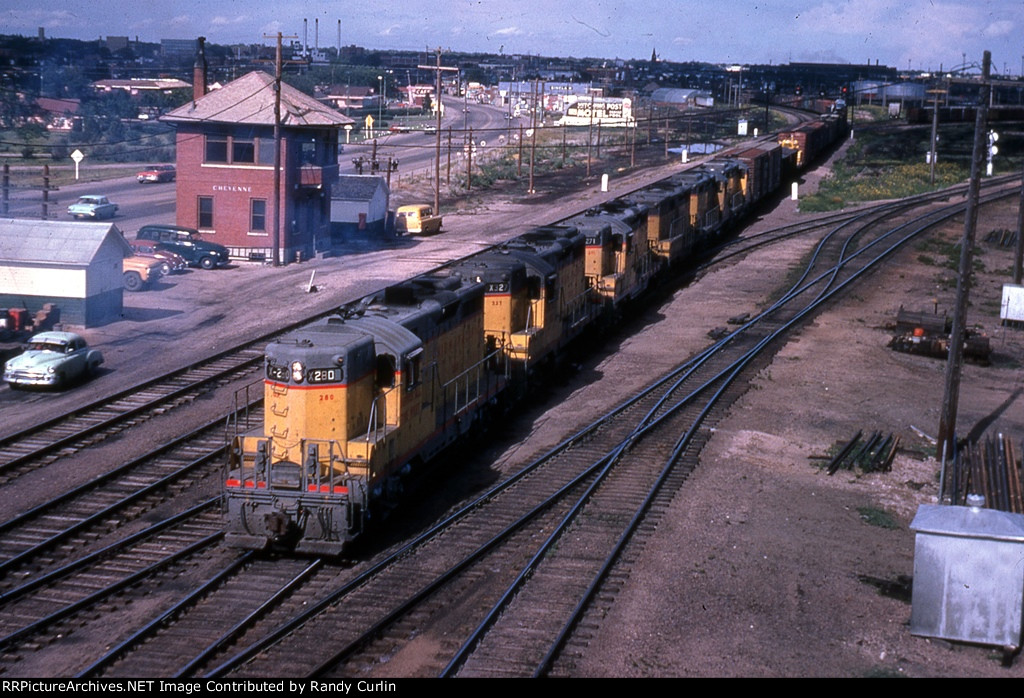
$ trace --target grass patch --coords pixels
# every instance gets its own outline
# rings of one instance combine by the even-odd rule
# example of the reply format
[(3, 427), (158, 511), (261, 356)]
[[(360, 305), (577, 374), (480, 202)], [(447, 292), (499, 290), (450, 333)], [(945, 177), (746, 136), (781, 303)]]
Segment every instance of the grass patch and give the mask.
[(872, 507), (858, 507), (857, 510), (862, 520), (869, 525), (887, 529), (898, 529), (899, 525), (891, 515), (883, 510)]
[[(855, 122), (855, 141), (850, 145), (842, 159), (833, 164), (832, 174), (822, 180), (817, 193), (801, 198), (800, 211), (813, 212), (843, 209), (845, 204), (902, 198), (943, 188), (968, 180), (970, 173), (970, 163), (973, 147), (973, 124), (946, 124), (941, 127), (939, 135), (939, 156), (935, 168), (935, 180), (932, 184), (932, 166), (926, 162), (926, 154), (930, 148), (930, 127), (859, 127)], [(1019, 160), (1024, 150), (1024, 140), (1011, 133), (1000, 139), (1000, 153), (994, 164), (997, 171), (1020, 171)]]

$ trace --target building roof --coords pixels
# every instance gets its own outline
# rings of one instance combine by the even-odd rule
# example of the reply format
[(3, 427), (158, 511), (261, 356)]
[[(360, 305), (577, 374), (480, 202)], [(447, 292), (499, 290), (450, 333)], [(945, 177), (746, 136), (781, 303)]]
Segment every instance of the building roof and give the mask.
[(695, 89), (675, 88), (656, 88), (651, 95), (651, 100), (654, 102), (668, 104), (684, 104), (698, 97), (709, 94), (705, 91)]
[[(262, 71), (254, 71), (162, 116), (160, 120), (178, 123), (223, 123), (274, 126), (274, 77)], [(352, 119), (332, 109), (293, 87), (281, 82), (281, 125), (293, 127), (336, 127), (353, 123)]]
[(98, 222), (94, 223), (8, 219), (0, 220), (0, 262), (39, 262), (51, 265), (88, 265), (109, 237), (113, 237), (123, 249), (125, 256), (132, 255), (131, 248), (115, 224)]
[(94, 88), (106, 90), (121, 89), (128, 91), (148, 90), (155, 91), (162, 91), (178, 89), (189, 89), (192, 85), (179, 79), (171, 78), (158, 78), (154, 79), (136, 78), (130, 79), (104, 79), (92, 83)]
[(331, 199), (353, 201), (368, 201), (372, 199), (378, 190), (382, 188), (387, 189), (385, 179), (377, 175), (340, 175), (337, 182), (333, 186), (331, 192)]
[(369, 87), (363, 86), (337, 85), (333, 85), (326, 89), (324, 98), (332, 98), (340, 96), (345, 97), (367, 97), (375, 94), (375, 90)]
[(62, 114), (66, 113), (77, 114), (80, 108), (80, 100), (71, 98), (60, 98), (38, 97), (36, 100), (36, 104), (39, 108), (52, 113)]

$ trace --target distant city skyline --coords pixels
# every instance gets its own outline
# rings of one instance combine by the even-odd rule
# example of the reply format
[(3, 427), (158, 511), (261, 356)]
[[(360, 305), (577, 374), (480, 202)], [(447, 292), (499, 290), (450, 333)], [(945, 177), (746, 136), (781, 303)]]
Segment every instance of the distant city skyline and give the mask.
[(756, 64), (814, 62), (887, 65), (901, 69), (933, 71), (980, 63), (985, 49), (993, 54), (993, 72), (1017, 76), (1024, 72), (1024, 4), (1019, 0), (775, 0), (745, 1), (651, 0), (636, 2), (597, 0), (445, 0), (363, 3), (282, 0), (270, 4), (245, 0), (163, 0), (157, 4), (116, 0), (80, 4), (69, 0), (35, 0), (31, 3), (0, 0), (0, 33), (36, 36), (41, 27), (47, 37), (92, 40), (116, 35), (156, 43), (163, 39), (187, 39), (202, 35), (215, 44), (270, 43), (265, 37), (279, 32), (323, 47), (337, 47), (340, 20), (341, 45), (359, 45), (371, 50), (420, 50), (440, 47), (446, 51), (618, 59), (649, 59), (653, 51), (664, 61)]

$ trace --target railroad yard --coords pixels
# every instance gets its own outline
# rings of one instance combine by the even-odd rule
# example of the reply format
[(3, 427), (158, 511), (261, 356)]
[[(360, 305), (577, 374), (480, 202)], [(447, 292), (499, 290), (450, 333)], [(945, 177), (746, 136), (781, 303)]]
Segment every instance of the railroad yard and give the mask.
[[(625, 567), (553, 672), (574, 677), (755, 676), (1022, 676), (1021, 660), (1004, 668), (999, 652), (910, 636), (909, 579), (913, 571), (913, 536), (908, 527), (918, 504), (936, 501), (939, 465), (925, 434), (936, 434), (945, 362), (886, 348), (897, 309), (952, 311), (951, 269), (922, 261), (930, 249), (916, 240), (791, 337), (716, 424), (694, 472), (627, 552)], [(125, 320), (86, 333), (107, 358), (106, 369), (90, 386), (60, 395), (0, 393), (7, 433), (96, 394), (136, 383), (159, 367), (175, 367), (334, 303), (337, 297), (353, 298), (525, 227), (558, 218), (548, 197), (521, 200), (500, 194), (476, 197), (445, 219), (446, 233), (432, 238), (398, 240), (384, 249), (354, 245), (349, 256), (272, 269), (249, 266), (172, 277), (152, 293), (131, 295)], [(389, 522), (387, 536), (396, 541), (425, 525), (491, 479), (547, 448), (708, 344), (710, 334), (741, 314), (755, 314), (791, 283), (790, 270), (804, 260), (817, 240), (799, 236), (713, 269), (648, 308), (591, 353), (536, 405), (492, 433), (486, 449), (415, 499), (404, 522)], [(1023, 437), (1024, 330), (999, 327), (999, 290), (1010, 265), (1012, 250), (982, 243), (969, 325), (986, 331), (994, 350), (991, 366), (967, 365), (962, 387), (958, 431), (963, 434), (986, 420), (1019, 443)], [(97, 476), (108, 463), (129, 458), (141, 442), (155, 445), (206, 421), (228, 405), (233, 387), (226, 386), (134, 429), (132, 440), (119, 436), (3, 485), (11, 493), (0, 502), (0, 519), (7, 520), (56, 491)], [(71, 676), (103, 651), (110, 622), (74, 621), (36, 652), (0, 654), (0, 671), (8, 676)], [(445, 613), (422, 620), (406, 643), (381, 640), (345, 673), (376, 677), (435, 675), (438, 657), (450, 650)], [(899, 434), (902, 443), (889, 473), (826, 472), (827, 454), (861, 430)], [(116, 622), (193, 586), (200, 575), (187, 567), (142, 600), (105, 602), (103, 612)], [(744, 231), (744, 236), (806, 218), (792, 200), (773, 201)], [(1016, 227), (1017, 204), (1015, 199), (982, 208), (978, 232)], [(217, 493), (219, 483), (210, 477), (191, 484), (193, 498)], [(962, 233), (960, 218), (944, 225), (940, 236), (952, 242)], [(564, 198), (563, 207), (602, 195), (593, 188)], [(807, 189), (828, 170), (821, 168), (805, 175)], [(281, 576), (295, 573), (296, 564), (281, 562)], [(151, 512), (174, 508), (168, 501)]]

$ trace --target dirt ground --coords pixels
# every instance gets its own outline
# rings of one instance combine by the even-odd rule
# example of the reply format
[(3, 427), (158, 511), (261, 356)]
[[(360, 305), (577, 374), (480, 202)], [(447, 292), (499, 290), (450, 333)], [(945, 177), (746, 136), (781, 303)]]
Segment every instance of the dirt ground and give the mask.
[[(861, 283), (849, 297), (822, 315), (790, 341), (716, 429), (699, 466), (633, 567), (630, 578), (571, 675), (627, 677), (765, 677), (972, 676), (1017, 677), (1024, 675), (1023, 659), (1004, 669), (998, 650), (912, 636), (908, 630), (911, 609), (908, 580), (913, 576), (914, 534), (908, 527), (920, 503), (936, 503), (940, 466), (931, 443), (917, 433), (936, 434), (944, 386), (945, 361), (897, 353), (886, 347), (897, 309), (953, 311), (953, 271), (923, 262), (923, 243), (906, 248), (884, 271)], [(663, 317), (593, 369), (604, 377), (622, 376), (669, 361), (682, 347), (692, 352), (708, 342), (706, 332), (738, 313), (757, 310), (765, 293), (781, 288), (787, 267), (797, 262), (812, 243), (798, 240), (704, 277), (654, 313)], [(993, 419), (985, 434), (1009, 433), (1018, 447), (1024, 439), (1024, 400), (1015, 399), (1024, 384), (1024, 330), (999, 327), (1000, 286), (1008, 280), (1012, 251), (981, 243), (982, 270), (974, 287), (968, 326), (985, 328), (994, 349), (992, 366), (967, 365), (963, 376), (957, 434), (964, 435), (985, 418)], [(849, 441), (857, 431), (893, 433), (902, 441), (891, 472), (871, 475), (842, 471), (831, 477), (821, 469), (828, 448)], [(978, 240), (989, 230), (1016, 227), (1017, 201), (981, 212)], [(567, 398), (559, 409), (576, 412), (595, 391), (613, 390), (606, 379)], [(764, 228), (795, 215), (795, 203), (784, 200), (757, 225)], [(963, 221), (948, 224), (941, 237), (954, 241), (962, 235)], [(887, 581), (898, 591), (894, 596), (880, 593)], [(878, 514), (891, 519), (890, 527), (878, 526)]]

